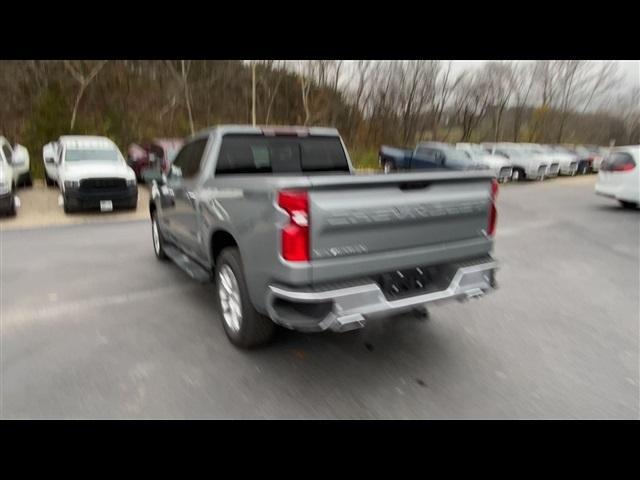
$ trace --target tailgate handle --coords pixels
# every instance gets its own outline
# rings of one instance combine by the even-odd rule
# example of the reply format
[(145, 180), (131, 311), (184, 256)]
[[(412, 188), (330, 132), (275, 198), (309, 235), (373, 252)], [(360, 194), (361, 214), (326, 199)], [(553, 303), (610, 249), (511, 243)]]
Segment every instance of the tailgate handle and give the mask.
[(402, 190), (414, 190), (428, 188), (426, 187), (430, 186), (431, 182), (408, 182), (404, 183), (400, 183), (398, 187)]

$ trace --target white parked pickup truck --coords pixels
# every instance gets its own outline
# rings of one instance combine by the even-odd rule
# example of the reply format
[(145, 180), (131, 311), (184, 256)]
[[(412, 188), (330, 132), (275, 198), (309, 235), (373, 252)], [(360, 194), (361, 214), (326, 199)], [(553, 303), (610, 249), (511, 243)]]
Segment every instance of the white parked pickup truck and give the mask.
[(106, 137), (90, 136), (63, 136), (58, 140), (55, 150), (57, 154), (54, 161), (56, 168), (55, 178), (61, 191), (64, 209), (66, 213), (85, 208), (98, 208), (102, 211), (110, 211), (117, 207), (135, 209), (137, 205), (138, 190), (134, 171), (129, 167), (116, 144)]
[(549, 163), (546, 157), (521, 147), (516, 144), (482, 144), (494, 154), (500, 155), (506, 158), (511, 162), (513, 168), (512, 181), (531, 180), (543, 180), (548, 176), (549, 170)]
[(32, 179), (30, 171), (30, 162), (28, 150), (24, 146), (17, 144), (13, 147), (5, 137), (0, 136), (0, 149), (5, 162), (10, 164), (13, 181), (16, 187), (32, 185)]
[(500, 183), (508, 181), (512, 175), (512, 165), (510, 161), (503, 156), (492, 154), (486, 149), (479, 145), (468, 143), (457, 143), (455, 148), (466, 152), (472, 160), (475, 163), (486, 166), (496, 177)]

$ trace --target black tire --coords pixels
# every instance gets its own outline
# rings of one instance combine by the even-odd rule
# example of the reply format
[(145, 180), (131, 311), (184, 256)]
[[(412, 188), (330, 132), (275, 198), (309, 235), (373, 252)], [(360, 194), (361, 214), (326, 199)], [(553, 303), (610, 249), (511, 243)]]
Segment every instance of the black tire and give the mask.
[(383, 171), (386, 175), (388, 173), (392, 173), (396, 171), (395, 163), (391, 160), (384, 160), (383, 165)]
[(69, 214), (74, 212), (75, 210), (74, 208), (70, 206), (65, 195), (63, 193), (63, 209), (66, 214)]
[(44, 176), (45, 186), (48, 187), (50, 187), (54, 185), (54, 181), (49, 177), (45, 169)]
[(513, 168), (511, 179), (511, 181), (515, 182), (519, 182), (525, 180), (526, 176), (523, 170), (518, 168), (514, 169)]
[(624, 208), (627, 209), (636, 209), (638, 206), (638, 204), (633, 202), (630, 202), (619, 200), (620, 205)]
[[(276, 326), (271, 319), (259, 313), (253, 306), (249, 297), (248, 289), (245, 280), (244, 271), (239, 251), (234, 247), (228, 247), (221, 252), (215, 262), (215, 278), (216, 292), (215, 296), (224, 330), (231, 343), (238, 347), (246, 349), (256, 348), (268, 344), (273, 337), (276, 330)], [(219, 292), (220, 272), (224, 266), (228, 266), (232, 271), (236, 279), (240, 299), (241, 317), (238, 330), (233, 330), (224, 319), (222, 305)]]
[(15, 200), (15, 187), (14, 187), (11, 192), (11, 204), (7, 213), (8, 217), (15, 217), (17, 213), (17, 210)]
[[(154, 251), (156, 258), (162, 261), (166, 261), (168, 258), (164, 249), (165, 242), (162, 235), (161, 231), (157, 223), (156, 213), (154, 211), (151, 216), (152, 239)], [(156, 248), (154, 229), (154, 224), (158, 237), (158, 244)]]

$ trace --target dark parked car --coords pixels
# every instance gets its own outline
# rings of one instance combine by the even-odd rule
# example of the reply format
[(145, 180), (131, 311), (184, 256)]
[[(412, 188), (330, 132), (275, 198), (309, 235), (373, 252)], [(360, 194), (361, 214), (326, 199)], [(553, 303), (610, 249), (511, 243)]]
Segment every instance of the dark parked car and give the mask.
[(149, 143), (141, 144), (131, 144), (128, 150), (128, 163), (135, 172), (138, 180), (143, 181), (144, 179), (143, 174), (148, 170), (156, 170), (167, 174), (171, 164), (177, 152), (184, 142), (180, 139), (155, 139)]
[(473, 161), (471, 157), (462, 150), (457, 149), (450, 144), (437, 142), (420, 142), (414, 150), (405, 149), (386, 146), (382, 146), (379, 152), (379, 159), (380, 165), (385, 173), (389, 173), (400, 170), (418, 170), (429, 169), (452, 170), (487, 170), (489, 167)]

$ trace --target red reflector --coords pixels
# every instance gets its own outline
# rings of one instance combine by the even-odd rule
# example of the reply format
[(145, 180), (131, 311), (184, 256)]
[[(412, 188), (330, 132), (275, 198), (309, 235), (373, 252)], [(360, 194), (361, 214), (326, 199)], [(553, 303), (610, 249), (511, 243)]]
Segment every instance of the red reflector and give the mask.
[(278, 205), (288, 213), (290, 218), (290, 223), (283, 228), (281, 233), (282, 251), (282, 256), (285, 260), (292, 261), (309, 261), (309, 223), (308, 200), (307, 192), (301, 191), (282, 191), (278, 193)]
[(635, 164), (631, 162), (628, 162), (621, 165), (617, 165), (612, 168), (613, 171), (630, 171), (634, 169), (635, 168)]
[(496, 179), (493, 179), (491, 187), (491, 203), (489, 211), (488, 225), (487, 232), (489, 236), (494, 236), (496, 231), (497, 217), (496, 200), (498, 192), (498, 183)]

